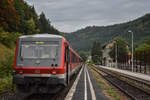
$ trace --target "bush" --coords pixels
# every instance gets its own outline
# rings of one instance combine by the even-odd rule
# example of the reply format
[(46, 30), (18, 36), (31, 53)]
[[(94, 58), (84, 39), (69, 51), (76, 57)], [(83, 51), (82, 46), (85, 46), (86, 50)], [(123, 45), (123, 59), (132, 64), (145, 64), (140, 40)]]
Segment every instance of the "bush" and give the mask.
[(0, 61), (0, 78), (4, 78), (8, 76), (11, 76), (12, 75), (13, 65), (14, 60), (14, 56), (15, 55), (11, 54), (7, 56)]
[(13, 54), (9, 53), (8, 54), (5, 58), (1, 59), (0, 60), (0, 92), (7, 90), (10, 90), (8, 89), (12, 88), (12, 78), (13, 64), (14, 59), (12, 58), (14, 58)]
[(8, 89), (12, 88), (12, 76), (8, 76), (10, 77), (6, 77), (2, 79), (0, 79), (0, 92), (7, 90), (10, 90)]
[(10, 48), (14, 47), (15, 43), (16, 43), (16, 39), (23, 34), (20, 33), (16, 33), (12, 32), (13, 33), (5, 32), (1, 29), (0, 30), (0, 42)]

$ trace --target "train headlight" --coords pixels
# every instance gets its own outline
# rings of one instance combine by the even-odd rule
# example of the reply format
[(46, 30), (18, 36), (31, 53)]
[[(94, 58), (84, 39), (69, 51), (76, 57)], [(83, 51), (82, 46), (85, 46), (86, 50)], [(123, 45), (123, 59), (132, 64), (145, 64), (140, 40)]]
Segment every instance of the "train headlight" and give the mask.
[(19, 71), (19, 74), (22, 75), (23, 73), (23, 71)]
[(52, 73), (54, 75), (58, 74), (57, 73), (56, 70), (53, 70)]

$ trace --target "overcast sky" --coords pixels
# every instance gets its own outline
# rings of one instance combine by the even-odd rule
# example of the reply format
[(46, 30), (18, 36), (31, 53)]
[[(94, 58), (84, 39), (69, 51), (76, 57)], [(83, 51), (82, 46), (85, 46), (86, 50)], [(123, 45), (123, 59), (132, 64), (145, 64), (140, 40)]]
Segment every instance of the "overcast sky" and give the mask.
[(30, 5), (34, 5), (35, 8), (38, 14), (39, 14), (43, 11), (45, 14), (47, 18), (49, 18), (53, 26), (55, 26), (59, 31), (66, 32), (72, 32), (84, 27), (89, 26), (94, 26), (92, 25), (101, 26), (111, 25), (113, 24), (125, 22), (139, 17), (142, 16), (147, 13), (150, 13), (150, 0), (24, 0), (27, 1)]

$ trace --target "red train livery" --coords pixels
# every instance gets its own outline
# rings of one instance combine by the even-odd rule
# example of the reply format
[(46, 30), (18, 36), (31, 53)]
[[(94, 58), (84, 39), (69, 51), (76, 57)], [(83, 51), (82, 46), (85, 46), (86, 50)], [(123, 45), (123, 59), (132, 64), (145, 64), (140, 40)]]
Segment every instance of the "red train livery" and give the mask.
[(80, 68), (82, 64), (81, 60), (82, 60), (80, 56), (76, 53), (70, 45), (65, 39), (64, 37), (58, 35), (42, 34), (38, 34), (34, 35), (28, 35), (19, 37), (16, 44), (16, 50), (15, 55), (14, 68), (13, 83), (16, 84), (18, 90), (22, 92), (29, 92), (33, 91), (46, 93), (48, 92), (53, 93), (57, 91), (63, 86), (67, 86), (69, 83), (71, 76), (77, 73), (77, 72)]

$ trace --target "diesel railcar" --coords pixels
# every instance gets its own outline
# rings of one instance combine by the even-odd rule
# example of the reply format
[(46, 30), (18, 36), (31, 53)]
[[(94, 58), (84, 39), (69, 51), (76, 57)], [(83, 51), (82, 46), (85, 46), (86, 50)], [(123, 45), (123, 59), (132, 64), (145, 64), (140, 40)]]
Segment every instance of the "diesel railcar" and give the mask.
[(77, 72), (80, 68), (82, 64), (82, 58), (77, 54), (66, 40), (64, 37), (58, 35), (42, 34), (37, 34), (35, 35), (27, 35), (19, 37), (16, 43), (16, 48), (14, 65), (13, 78), (13, 83), (16, 84), (17, 89), (22, 92), (31, 92), (31, 91), (43, 93), (54, 93), (58, 91), (62, 87), (68, 86), (71, 76), (77, 73)]

